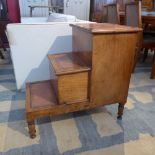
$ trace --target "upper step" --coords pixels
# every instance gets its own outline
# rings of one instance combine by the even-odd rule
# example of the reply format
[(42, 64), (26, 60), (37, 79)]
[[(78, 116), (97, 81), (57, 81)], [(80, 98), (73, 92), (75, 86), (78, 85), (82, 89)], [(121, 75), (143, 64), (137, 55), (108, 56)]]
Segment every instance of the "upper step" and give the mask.
[(75, 73), (87, 71), (91, 70), (91, 69), (88, 65), (87, 66), (85, 62), (81, 60), (78, 54), (78, 52), (70, 52), (68, 53), (58, 54), (54, 54), (48, 55), (48, 56), (50, 63), (53, 67), (55, 71), (55, 74), (59, 76), (60, 75)]

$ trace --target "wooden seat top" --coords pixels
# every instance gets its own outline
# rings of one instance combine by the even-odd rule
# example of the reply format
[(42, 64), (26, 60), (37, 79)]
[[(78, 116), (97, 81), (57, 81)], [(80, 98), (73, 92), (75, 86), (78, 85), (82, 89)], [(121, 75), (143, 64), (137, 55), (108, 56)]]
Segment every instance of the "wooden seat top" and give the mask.
[(105, 23), (86, 23), (82, 24), (69, 24), (73, 27), (76, 27), (85, 31), (87, 31), (91, 33), (98, 34), (106, 34), (111, 33), (109, 34), (113, 33), (111, 34), (120, 33), (129, 33), (142, 31), (142, 29), (140, 28), (131, 27), (122, 25), (115, 24)]
[(27, 103), (27, 110), (42, 108), (46, 108), (44, 109), (57, 105), (57, 101), (54, 91), (52, 87), (51, 81), (43, 81), (41, 82), (36, 82), (29, 84), (28, 82), (27, 87), (27, 94), (28, 94), (27, 98), (29, 101)]
[(89, 68), (84, 61), (82, 61), (78, 55), (78, 52), (68, 52), (70, 53), (56, 54), (48, 55), (49, 60), (55, 71), (56, 76), (57, 75), (61, 75), (65, 74), (81, 72), (88, 71), (90, 70), (90, 66)]

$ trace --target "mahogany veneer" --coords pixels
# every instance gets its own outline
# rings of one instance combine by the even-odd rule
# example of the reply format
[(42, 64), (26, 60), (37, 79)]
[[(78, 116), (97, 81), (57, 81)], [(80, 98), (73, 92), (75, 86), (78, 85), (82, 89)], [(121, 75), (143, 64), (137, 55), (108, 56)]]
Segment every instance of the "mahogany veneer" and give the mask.
[(127, 98), (129, 85), (134, 58), (138, 33), (141, 29), (117, 25), (109, 24), (71, 24), (73, 31), (73, 52), (67, 53), (57, 54), (53, 54), (48, 56), (50, 64), (51, 70), (54, 70), (55, 78), (57, 80), (52, 80), (33, 83), (27, 84), (26, 95), (26, 113), (30, 136), (32, 139), (36, 136), (35, 132), (35, 128), (34, 121), (37, 117), (41, 117), (51, 115), (55, 115), (78, 111), (97, 107), (110, 104), (119, 103), (118, 112), (118, 118), (122, 117), (124, 108)]

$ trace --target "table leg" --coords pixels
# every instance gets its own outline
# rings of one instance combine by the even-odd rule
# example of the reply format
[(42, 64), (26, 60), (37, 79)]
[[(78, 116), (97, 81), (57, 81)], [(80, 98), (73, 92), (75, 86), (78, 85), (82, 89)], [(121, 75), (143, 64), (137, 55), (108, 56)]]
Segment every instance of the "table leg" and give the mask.
[(28, 124), (29, 133), (31, 138), (35, 138), (36, 136), (35, 122), (36, 121), (32, 120), (27, 122)]
[(125, 103), (119, 103), (118, 110), (118, 114), (117, 118), (120, 119), (122, 119), (123, 111), (124, 111), (124, 107)]

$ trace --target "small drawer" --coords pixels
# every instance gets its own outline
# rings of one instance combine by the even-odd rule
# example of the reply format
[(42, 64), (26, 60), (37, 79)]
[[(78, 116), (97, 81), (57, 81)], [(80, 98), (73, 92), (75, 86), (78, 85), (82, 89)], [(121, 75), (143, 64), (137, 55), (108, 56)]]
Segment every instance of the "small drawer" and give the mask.
[(80, 102), (89, 100), (88, 99), (88, 72), (81, 72), (83, 73), (78, 73), (66, 75), (59, 76), (58, 79), (58, 83), (57, 81), (58, 87), (58, 93), (59, 103), (62, 104), (67, 104)]

